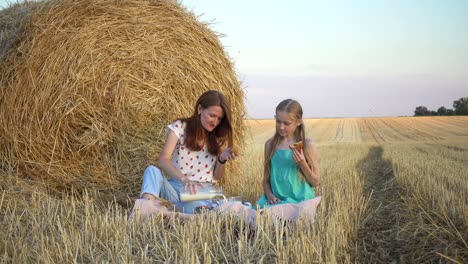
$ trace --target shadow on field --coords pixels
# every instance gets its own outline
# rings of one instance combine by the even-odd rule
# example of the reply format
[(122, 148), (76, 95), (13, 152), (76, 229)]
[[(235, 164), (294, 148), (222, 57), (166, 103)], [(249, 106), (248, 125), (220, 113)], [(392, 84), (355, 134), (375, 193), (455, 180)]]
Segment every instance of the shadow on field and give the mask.
[(367, 197), (371, 197), (368, 207), (359, 228), (357, 242), (357, 250), (358, 254), (356, 258), (356, 263), (397, 263), (401, 262), (402, 241), (397, 236), (399, 231), (400, 213), (403, 203), (400, 197), (398, 187), (394, 176), (391, 162), (383, 158), (383, 148), (379, 146), (369, 148), (369, 154), (357, 164), (357, 168), (364, 181), (364, 192)]

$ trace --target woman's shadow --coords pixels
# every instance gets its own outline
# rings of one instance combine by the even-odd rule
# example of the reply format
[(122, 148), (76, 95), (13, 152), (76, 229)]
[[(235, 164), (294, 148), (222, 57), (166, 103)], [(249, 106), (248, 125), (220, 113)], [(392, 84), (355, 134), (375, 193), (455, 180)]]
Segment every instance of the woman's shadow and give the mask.
[(364, 181), (364, 193), (366, 197), (371, 197), (365, 214), (359, 228), (358, 235), (358, 252), (357, 260), (361, 263), (384, 263), (401, 262), (400, 258), (403, 248), (402, 241), (398, 240), (398, 236), (400, 219), (400, 210), (403, 204), (397, 182), (396, 182), (391, 162), (383, 157), (384, 150), (382, 146), (372, 146), (365, 158), (358, 162), (357, 169)]

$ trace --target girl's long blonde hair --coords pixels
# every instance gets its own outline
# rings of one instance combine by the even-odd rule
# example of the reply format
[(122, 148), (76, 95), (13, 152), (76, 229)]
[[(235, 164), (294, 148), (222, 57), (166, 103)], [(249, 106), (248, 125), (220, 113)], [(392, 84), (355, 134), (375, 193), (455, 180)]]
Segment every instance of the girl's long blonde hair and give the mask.
[[(282, 111), (287, 113), (291, 116), (294, 121), (302, 120), (303, 112), (302, 108), (298, 101), (291, 99), (286, 99), (279, 103), (279, 104), (276, 108), (275, 113)], [(264, 173), (265, 177), (270, 177), (271, 165), (271, 161), (274, 154), (280, 142), (281, 138), (277, 130), (274, 135), (270, 140), (270, 144), (267, 145), (265, 158), (264, 165)], [(311, 163), (312, 159), (307, 151), (305, 151), (305, 128), (303, 122), (295, 129), (294, 135), (296, 142), (301, 141), (303, 142), (303, 152), (307, 163), (311, 169), (313, 168)], [(302, 171), (298, 168), (298, 173), (304, 181), (306, 180), (304, 175)]]

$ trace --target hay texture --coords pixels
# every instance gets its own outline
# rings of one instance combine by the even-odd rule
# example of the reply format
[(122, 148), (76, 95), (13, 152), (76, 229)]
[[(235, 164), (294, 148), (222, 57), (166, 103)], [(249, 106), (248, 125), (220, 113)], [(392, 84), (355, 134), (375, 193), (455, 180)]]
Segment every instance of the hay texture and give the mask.
[[(223, 92), (231, 102), (236, 145), (242, 145), (245, 127), (242, 121), (245, 113), (244, 92), (237, 78), (231, 62), (219, 41), (218, 35), (209, 29), (209, 25), (200, 21), (176, 1), (112, 0), (61, 0), (17, 5), (1, 11), (2, 38), (0, 44), (4, 50), (0, 72), (0, 161), (4, 170), (10, 170), (32, 179), (44, 182), (53, 190), (81, 189), (92, 188), (100, 190), (138, 191), (143, 171), (148, 164), (155, 163), (164, 139), (164, 127), (174, 119), (191, 115), (197, 98), (206, 90), (213, 89)], [(18, 12), (27, 15), (15, 16), (8, 12)], [(20, 21), (5, 22), (9, 17)]]

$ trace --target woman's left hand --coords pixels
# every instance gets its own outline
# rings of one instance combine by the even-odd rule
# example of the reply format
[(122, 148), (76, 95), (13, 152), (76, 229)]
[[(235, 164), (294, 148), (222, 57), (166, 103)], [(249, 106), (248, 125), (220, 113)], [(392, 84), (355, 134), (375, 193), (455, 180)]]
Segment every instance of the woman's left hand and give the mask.
[(223, 162), (233, 160), (236, 158), (236, 154), (235, 153), (231, 151), (231, 148), (227, 148), (219, 155), (218, 159)]

